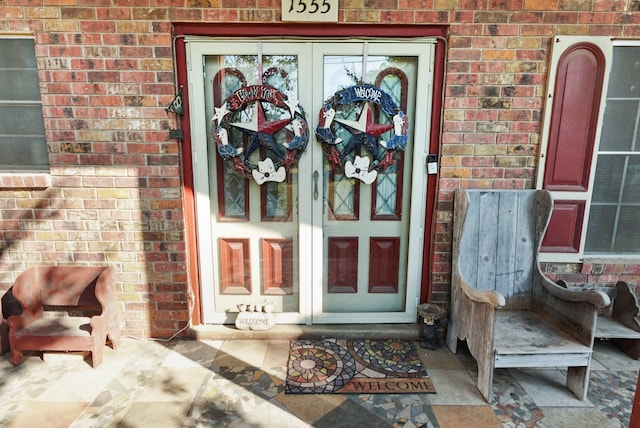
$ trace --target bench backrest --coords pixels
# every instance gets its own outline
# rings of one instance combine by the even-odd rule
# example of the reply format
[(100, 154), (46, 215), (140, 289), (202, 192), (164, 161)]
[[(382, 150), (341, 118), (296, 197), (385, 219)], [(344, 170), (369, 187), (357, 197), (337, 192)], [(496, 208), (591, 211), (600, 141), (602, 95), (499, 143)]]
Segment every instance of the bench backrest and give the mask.
[(45, 306), (82, 307), (92, 307), (99, 306), (95, 291), (97, 280), (101, 273), (105, 271), (108, 267), (76, 267), (57, 266), (53, 267), (36, 267), (23, 272), (17, 279), (13, 287), (13, 294), (21, 304), (24, 310), (28, 308), (36, 309)]
[(102, 272), (108, 268), (102, 267), (56, 267), (54, 268), (40, 268), (41, 281), (40, 292), (43, 305), (60, 306), (91, 306), (97, 304), (95, 289), (97, 279)]
[(454, 222), (454, 228), (462, 227), (458, 248), (454, 248), (454, 268), (458, 269), (464, 281), (479, 290), (492, 290), (500, 292), (506, 299), (505, 309), (530, 309), (534, 272), (537, 267), (540, 244), (550, 216), (552, 205), (550, 196), (547, 191), (527, 190), (457, 190), (455, 199), (457, 213)]

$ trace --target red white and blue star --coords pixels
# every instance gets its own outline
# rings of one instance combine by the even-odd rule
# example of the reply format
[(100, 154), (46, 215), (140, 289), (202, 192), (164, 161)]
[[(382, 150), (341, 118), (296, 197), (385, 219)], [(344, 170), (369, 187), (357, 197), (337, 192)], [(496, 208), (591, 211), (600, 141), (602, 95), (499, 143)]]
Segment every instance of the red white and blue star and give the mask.
[[(213, 117), (214, 137), (219, 155), (224, 159), (231, 162), (235, 171), (248, 178), (252, 177), (259, 184), (269, 181), (283, 182), (286, 178), (286, 173), (296, 162), (308, 143), (308, 130), (304, 112), (296, 100), (291, 100), (275, 88), (267, 85), (254, 85), (237, 89), (220, 107), (214, 107), (215, 112)], [(281, 109), (283, 119), (268, 120), (265, 114), (263, 103), (271, 104)], [(242, 141), (229, 141), (232, 127), (247, 136), (248, 142), (244, 148)], [(268, 156), (259, 160), (257, 165), (251, 163), (249, 158), (259, 147), (264, 147)], [(282, 144), (278, 135), (286, 128), (292, 131), (294, 137)], [(238, 112), (251, 111), (251, 120), (247, 122), (239, 121)]]

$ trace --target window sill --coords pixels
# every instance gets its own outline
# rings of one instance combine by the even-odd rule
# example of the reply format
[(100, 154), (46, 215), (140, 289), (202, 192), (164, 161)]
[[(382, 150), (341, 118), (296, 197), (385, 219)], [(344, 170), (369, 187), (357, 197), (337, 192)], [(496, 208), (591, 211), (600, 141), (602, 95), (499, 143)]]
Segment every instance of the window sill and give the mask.
[(0, 173), (0, 189), (5, 190), (43, 190), (51, 187), (52, 181), (51, 175), (48, 173)]
[(538, 261), (544, 263), (583, 263), (583, 256), (578, 253), (561, 253), (545, 252), (547, 253), (540, 252), (539, 254)]
[(584, 256), (584, 262), (594, 264), (640, 264), (640, 254), (629, 254), (627, 255), (612, 255), (608, 256), (602, 255), (597, 256), (587, 255)]

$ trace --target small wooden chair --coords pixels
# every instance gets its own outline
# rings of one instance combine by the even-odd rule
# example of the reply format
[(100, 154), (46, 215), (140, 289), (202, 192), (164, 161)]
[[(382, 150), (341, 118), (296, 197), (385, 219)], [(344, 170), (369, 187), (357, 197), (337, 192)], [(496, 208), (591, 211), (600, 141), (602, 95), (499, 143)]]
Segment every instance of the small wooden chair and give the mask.
[(551, 214), (552, 200), (549, 192), (542, 190), (457, 190), (455, 195), (453, 241), (451, 308), (447, 342), (452, 352), (456, 353), (458, 340), (466, 340), (469, 350), (478, 363), (478, 388), (487, 401), (492, 401), (493, 368), (526, 367), (568, 367), (566, 386), (581, 400), (586, 398), (598, 307), (609, 305), (609, 297), (601, 291), (574, 291), (565, 289), (546, 278), (540, 270), (538, 260), (539, 248)]
[(9, 341), (13, 364), (17, 365), (23, 360), (23, 351), (90, 351), (94, 368), (102, 363), (102, 352), (108, 336), (114, 349), (120, 345), (119, 314), (113, 281), (114, 269), (109, 267), (33, 267), (19, 275), (12, 288), (13, 294), (22, 307), (22, 314), (10, 316), (7, 321), (9, 328)]

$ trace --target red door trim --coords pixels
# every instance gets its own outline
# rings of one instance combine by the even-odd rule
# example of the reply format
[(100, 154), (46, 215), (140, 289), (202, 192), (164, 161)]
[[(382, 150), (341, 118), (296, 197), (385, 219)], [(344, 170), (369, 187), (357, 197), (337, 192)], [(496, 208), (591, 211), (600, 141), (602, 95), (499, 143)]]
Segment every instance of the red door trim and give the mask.
[[(435, 53), (433, 104), (431, 119), (432, 126), (430, 144), (430, 154), (439, 154), (443, 87), (446, 52), (446, 46), (444, 40), (448, 34), (448, 25), (392, 25), (370, 24), (321, 24), (293, 23), (289, 24), (269, 23), (222, 23), (208, 24), (179, 22), (173, 24), (174, 28), (177, 82), (183, 87), (184, 115), (179, 119), (184, 138), (181, 143), (184, 190), (184, 205), (188, 259), (188, 271), (192, 310), (191, 321), (194, 326), (202, 322), (198, 266), (195, 203), (192, 163), (187, 74), (185, 45), (181, 39), (185, 36), (234, 37), (281, 37), (291, 36), (315, 38), (347, 37), (405, 38), (426, 37), (438, 37)], [(432, 249), (431, 244), (434, 231), (433, 216), (436, 193), (437, 175), (429, 175), (426, 198), (425, 229), (423, 256), (426, 260), (422, 267), (421, 302), (427, 301), (430, 294)]]

